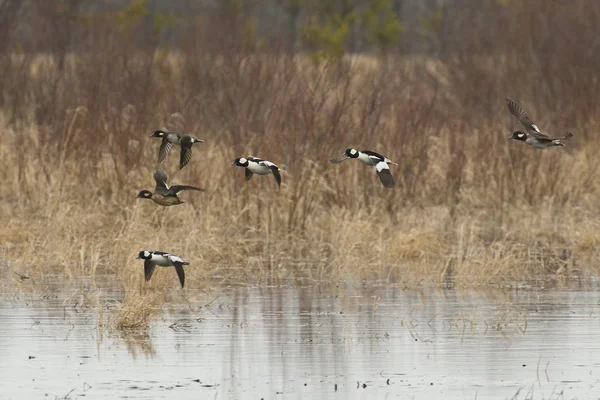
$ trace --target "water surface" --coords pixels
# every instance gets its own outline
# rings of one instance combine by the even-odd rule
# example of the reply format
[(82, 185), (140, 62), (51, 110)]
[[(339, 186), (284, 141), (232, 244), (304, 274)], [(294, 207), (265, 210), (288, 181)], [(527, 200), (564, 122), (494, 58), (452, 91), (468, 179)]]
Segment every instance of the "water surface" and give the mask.
[[(154, 320), (147, 332), (123, 333), (98, 325), (97, 308), (84, 306), (85, 294), (73, 296), (4, 293), (0, 299), (0, 398), (55, 398), (222, 399), (332, 398), (379, 399), (390, 398), (413, 399), (483, 399), (487, 398), (512, 399), (599, 398), (600, 388), (600, 297), (594, 289), (468, 290), (430, 288), (406, 291), (389, 284), (366, 284), (357, 286), (277, 287), (230, 287), (207, 293), (173, 290), (162, 315)], [(103, 294), (104, 301), (119, 294)]]

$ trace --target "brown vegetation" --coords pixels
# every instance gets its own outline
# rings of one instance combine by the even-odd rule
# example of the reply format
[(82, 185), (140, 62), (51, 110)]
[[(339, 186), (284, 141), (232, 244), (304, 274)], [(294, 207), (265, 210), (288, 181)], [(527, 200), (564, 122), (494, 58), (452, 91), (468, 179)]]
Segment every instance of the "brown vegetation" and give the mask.
[[(136, 48), (130, 35), (108, 25), (95, 26), (84, 50), (18, 54), (10, 45), (0, 56), (2, 80), (0, 155), (2, 257), (18, 273), (34, 276), (49, 272), (87, 276), (116, 275), (126, 288), (143, 286), (143, 266), (135, 257), (141, 249), (171, 251), (190, 261), (185, 290), (201, 287), (204, 279), (218, 274), (229, 282), (252, 283), (292, 279), (329, 280), (391, 279), (412, 286), (420, 282), (503, 283), (549, 276), (573, 276), (587, 270), (596, 274), (600, 236), (599, 198), (598, 73), (600, 54), (593, 43), (600, 20), (600, 7), (544, 1), (545, 13), (535, 17), (539, 32), (528, 23), (536, 9), (534, 2), (514, 2), (483, 24), (492, 2), (480, 9), (484, 14), (459, 16), (472, 23), (460, 47), (437, 55), (360, 55), (314, 65), (303, 55), (280, 51), (279, 47), (248, 49), (240, 42), (221, 47), (206, 37), (191, 36), (176, 50)], [(149, 136), (160, 126), (179, 128), (207, 141), (195, 146), (191, 163), (178, 172), (176, 150), (165, 163), (170, 182), (204, 187), (207, 192), (182, 194), (189, 203), (164, 209), (134, 197), (140, 189), (152, 189), (159, 142)], [(506, 139), (518, 124), (504, 106), (506, 95), (520, 102), (542, 129), (560, 133), (570, 130), (576, 134), (566, 147), (540, 151)], [(399, 187), (391, 191), (382, 187), (373, 170), (352, 160), (336, 166), (328, 162), (349, 146), (378, 151), (400, 164), (391, 168)], [(256, 176), (246, 184), (242, 170), (229, 165), (237, 157), (253, 154), (287, 167), (280, 190), (271, 177)], [(174, 271), (161, 269), (148, 285), (180, 289)], [(137, 324), (124, 314), (119, 324)]]

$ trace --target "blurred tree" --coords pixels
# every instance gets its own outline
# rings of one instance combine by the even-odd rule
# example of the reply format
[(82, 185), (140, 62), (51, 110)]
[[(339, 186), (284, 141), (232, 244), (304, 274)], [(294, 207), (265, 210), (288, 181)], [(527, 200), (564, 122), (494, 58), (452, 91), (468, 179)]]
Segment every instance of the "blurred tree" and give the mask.
[(369, 41), (373, 43), (381, 50), (385, 52), (393, 45), (398, 43), (404, 30), (393, 7), (394, 7), (392, 0), (370, 0), (367, 8), (362, 14), (362, 21), (367, 33)]
[(165, 31), (171, 30), (176, 26), (177, 18), (171, 9), (167, 14), (157, 11), (154, 12), (154, 19), (153, 30), (155, 34), (160, 34)]
[(255, 49), (257, 42), (257, 31), (258, 23), (254, 13), (256, 8), (263, 0), (220, 0), (217, 4), (218, 15), (224, 25), (228, 27), (230, 31), (230, 38), (233, 40), (232, 44), (241, 45), (247, 49)]
[(282, 7), (286, 14), (288, 19), (287, 23), (288, 27), (287, 39), (288, 45), (291, 50), (295, 50), (297, 45), (298, 27), (298, 20), (300, 15), (303, 10), (304, 5), (306, 0), (277, 0), (277, 4)]
[(138, 25), (142, 20), (148, 13), (147, 4), (148, 0), (136, 0), (130, 5), (124, 9), (117, 13), (116, 20), (117, 26), (120, 31), (124, 34), (129, 33), (133, 30), (134, 26)]
[(346, 14), (335, 13), (329, 16), (320, 18), (317, 16), (313, 16), (308, 24), (303, 27), (303, 35), (308, 45), (313, 49), (309, 54), (314, 63), (318, 63), (327, 59), (340, 59), (346, 50), (346, 42), (350, 29), (350, 25), (356, 20), (357, 16), (355, 12), (351, 12)]

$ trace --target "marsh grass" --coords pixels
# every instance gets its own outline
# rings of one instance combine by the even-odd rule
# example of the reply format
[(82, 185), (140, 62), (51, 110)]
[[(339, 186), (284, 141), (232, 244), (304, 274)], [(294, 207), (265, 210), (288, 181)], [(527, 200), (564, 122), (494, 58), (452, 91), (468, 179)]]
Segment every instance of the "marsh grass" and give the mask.
[[(365, 86), (381, 74), (376, 60), (359, 58), (349, 59), (341, 78), (324, 67), (309, 66), (301, 57), (265, 64), (281, 74), (292, 62), (294, 72), (286, 86), (264, 96), (278, 111), (277, 123), (261, 128), (262, 132), (240, 133), (224, 124), (221, 133), (197, 126), (206, 116), (190, 123), (184, 112), (171, 118), (167, 106), (151, 105), (163, 119), (132, 117), (141, 107), (127, 103), (119, 113), (111, 105), (97, 116), (85, 105), (68, 108), (55, 131), (31, 118), (15, 121), (5, 112), (3, 123), (7, 128), (2, 140), (2, 178), (5, 185), (3, 242), (5, 259), (10, 259), (20, 274), (63, 273), (69, 276), (115, 274), (128, 286), (134, 273), (141, 280), (143, 264), (133, 259), (142, 248), (171, 251), (192, 261), (187, 271), (190, 282), (226, 270), (228, 279), (251, 283), (291, 279), (326, 280), (349, 279), (388, 279), (413, 285), (423, 281), (477, 283), (525, 280), (541, 275), (569, 275), (580, 270), (582, 256), (594, 261), (597, 240), (595, 207), (597, 162), (593, 154), (599, 143), (582, 146), (574, 139), (568, 148), (538, 152), (505, 139), (512, 121), (499, 96), (489, 131), (452, 129), (458, 119), (444, 123), (441, 113), (451, 116), (455, 99), (425, 93), (437, 90), (443, 80), (419, 75), (420, 65), (434, 62), (409, 60), (397, 73), (398, 87), (423, 86), (424, 95), (415, 100), (411, 93), (395, 93), (394, 82), (364, 93)], [(172, 125), (182, 119), (193, 127), (185, 129), (207, 140), (195, 146), (192, 164), (178, 172), (176, 148), (165, 164), (170, 183), (193, 184), (207, 189), (202, 193), (184, 193), (185, 206), (159, 208), (152, 202), (134, 199), (140, 189), (154, 189), (153, 174), (159, 142), (149, 137), (154, 127)], [(393, 170), (399, 184), (395, 190), (384, 190), (372, 170), (351, 160), (336, 166), (326, 161), (351, 145), (379, 150), (401, 164)], [(289, 167), (280, 190), (271, 177), (256, 176), (246, 184), (242, 169), (229, 165), (236, 156), (255, 154)], [(244, 116), (276, 112), (259, 101), (235, 95)], [(372, 134), (360, 128), (370, 107), (378, 107), (379, 121)], [(295, 118), (314, 120), (309, 130), (302, 121), (296, 130), (291, 128), (288, 113), (299, 113)], [(184, 84), (186, 77), (170, 72), (171, 85)], [(164, 71), (147, 83), (163, 88)], [(74, 57), (69, 60), (75, 70), (89, 65)], [(227, 86), (214, 93), (217, 103), (226, 90), (238, 90)], [(46, 75), (54, 68), (49, 59), (31, 63), (46, 63)], [(377, 100), (386, 97), (394, 93), (393, 104)], [(402, 111), (403, 101), (416, 112)], [(344, 127), (331, 128), (331, 118)], [(230, 108), (217, 114), (230, 115)]]
[[(204, 290), (214, 284), (278, 284), (284, 282), (319, 282), (387, 280), (409, 288), (426, 283), (466, 286), (486, 284), (502, 285), (549, 277), (568, 280), (598, 271), (600, 233), (598, 108), (597, 71), (599, 52), (580, 46), (580, 37), (593, 37), (600, 14), (597, 6), (585, 11), (585, 21), (580, 21), (581, 6), (564, 10), (559, 1), (537, 19), (577, 21), (572, 31), (548, 32), (544, 44), (552, 43), (555, 63), (545, 63), (547, 49), (523, 45), (527, 4), (514, 5), (487, 25), (476, 25), (460, 47), (434, 55), (355, 55), (314, 66), (305, 55), (283, 52), (277, 46), (250, 51), (235, 45), (223, 47), (191, 39), (174, 50), (136, 46), (108, 23), (99, 42), (96, 30), (87, 40), (95, 51), (53, 51), (45, 54), (1, 52), (2, 74), (0, 108), (0, 178), (3, 182), (0, 206), (2, 255), (15, 285), (20, 275), (36, 278), (49, 273), (72, 277), (115, 276), (126, 296), (114, 322), (119, 327), (146, 326), (162, 299), (146, 289), (181, 291), (173, 271), (162, 271), (147, 285), (143, 280), (143, 264), (134, 257), (142, 249), (169, 251), (188, 259), (185, 290)], [(164, 164), (170, 183), (201, 186), (206, 192), (181, 194), (188, 204), (166, 208), (134, 198), (140, 189), (153, 189), (159, 141), (149, 136), (158, 127), (181, 129), (207, 141), (194, 146), (192, 161), (179, 172), (177, 148)], [(539, 126), (552, 132), (574, 131), (565, 148), (538, 151), (506, 138), (519, 125), (504, 107), (506, 95), (520, 102)], [(335, 166), (328, 161), (349, 147), (379, 151), (400, 164), (392, 168), (398, 187), (391, 191), (382, 187), (372, 169), (351, 160)], [(271, 176), (255, 176), (245, 183), (242, 169), (229, 165), (237, 157), (252, 154), (288, 167), (279, 190)]]
[(125, 330), (144, 331), (148, 329), (151, 319), (160, 313), (160, 304), (157, 300), (160, 298), (160, 293), (156, 292), (144, 294), (129, 292), (125, 297), (122, 303), (118, 307), (112, 318), (116, 319), (108, 325), (113, 326), (118, 330), (124, 331)]

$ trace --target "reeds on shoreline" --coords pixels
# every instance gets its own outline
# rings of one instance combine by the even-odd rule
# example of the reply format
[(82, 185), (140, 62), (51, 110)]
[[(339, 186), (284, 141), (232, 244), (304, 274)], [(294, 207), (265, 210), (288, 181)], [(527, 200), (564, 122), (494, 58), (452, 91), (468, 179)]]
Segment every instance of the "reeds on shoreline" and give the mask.
[[(574, 23), (571, 30), (546, 32), (545, 46), (551, 46), (554, 62), (548, 64), (546, 47), (535, 47), (517, 39), (538, 36), (525, 21), (536, 8), (525, 3), (506, 7), (486, 26), (474, 24), (459, 48), (433, 56), (356, 55), (315, 65), (305, 56), (271, 48), (220, 47), (191, 39), (172, 52), (158, 47), (140, 50), (108, 24), (102, 41), (94, 41), (94, 51), (69, 52), (69, 47), (46, 54), (0, 52), (3, 74), (0, 104), (0, 177), (3, 183), (1, 211), (1, 256), (16, 273), (34, 276), (50, 272), (74, 276), (117, 275), (125, 288), (143, 282), (142, 266), (134, 257), (141, 249), (171, 251), (189, 260), (187, 291), (211, 276), (227, 277), (228, 282), (251, 283), (297, 279), (316, 281), (386, 279), (412, 286), (425, 282), (466, 285), (511, 282), (543, 276), (568, 277), (597, 271), (599, 233), (599, 160), (597, 67), (600, 53), (587, 48), (578, 38), (594, 36), (600, 8), (592, 7), (580, 21), (581, 6), (562, 9), (559, 3), (539, 17), (549, 20), (558, 16)], [(207, 192), (182, 194), (188, 204), (165, 209), (134, 198), (139, 189), (152, 189), (159, 143), (149, 137), (155, 129), (173, 124), (207, 142), (195, 146), (192, 162), (179, 172), (173, 154), (164, 165), (170, 182), (200, 186)], [(519, 125), (503, 105), (507, 95), (520, 102), (544, 131), (576, 133), (565, 148), (538, 151), (506, 138)], [(400, 164), (391, 168), (398, 185), (394, 190), (383, 189), (372, 169), (352, 161), (336, 166), (328, 162), (349, 147), (378, 151)], [(258, 176), (245, 183), (242, 170), (229, 165), (237, 156), (256, 155), (288, 167), (280, 190), (271, 179)], [(177, 287), (177, 280), (159, 282)]]

